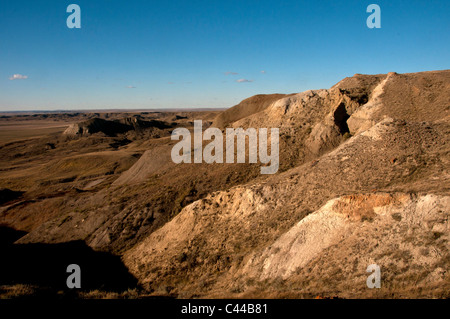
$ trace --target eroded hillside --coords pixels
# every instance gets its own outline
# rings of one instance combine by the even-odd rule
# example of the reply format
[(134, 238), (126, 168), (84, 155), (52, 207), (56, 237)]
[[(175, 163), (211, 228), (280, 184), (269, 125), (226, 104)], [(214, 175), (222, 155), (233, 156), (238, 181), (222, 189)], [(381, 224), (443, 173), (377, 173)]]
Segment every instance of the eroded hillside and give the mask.
[[(235, 122), (232, 126), (257, 127), (281, 127), (280, 131), (302, 141), (311, 153), (321, 156), (297, 166), (262, 182), (214, 193), (184, 208), (177, 217), (125, 254), (124, 262), (149, 290), (182, 296), (311, 297), (324, 294), (343, 297), (444, 296), (449, 292), (448, 253), (449, 128), (448, 117), (450, 102), (448, 93), (440, 91), (430, 108), (442, 115), (438, 118), (427, 114), (425, 105), (430, 102), (430, 94), (421, 94), (391, 108), (391, 97), (409, 90), (408, 76), (413, 83), (424, 82), (440, 88), (449, 86), (448, 71), (405, 75), (356, 76), (341, 82), (330, 90), (310, 91), (280, 99), (262, 111)], [(365, 286), (366, 269), (370, 263), (380, 263), (385, 274), (384, 289), (374, 292)], [(312, 128), (297, 135), (304, 125)], [(346, 132), (348, 140), (340, 144)]]
[[(341, 81), (329, 89), (313, 90), (291, 95), (276, 94), (254, 96), (223, 112), (144, 113), (121, 116), (114, 114), (75, 115), (82, 121), (69, 122), (66, 132), (43, 138), (10, 142), (1, 146), (3, 168), (0, 172), (2, 195), (0, 223), (24, 233), (15, 242), (24, 245), (65, 243), (71, 241), (82, 241), (93, 249), (120, 255), (124, 264), (144, 288), (142, 295), (167, 295), (179, 297), (308, 297), (324, 296), (357, 297), (447, 297), (450, 290), (448, 238), (450, 135), (450, 70), (407, 74), (354, 75)], [(175, 164), (171, 159), (171, 150), (176, 142), (170, 139), (171, 131), (179, 126), (192, 130), (194, 120), (203, 120), (204, 127), (280, 128), (279, 169), (276, 175), (260, 175), (260, 164)], [(382, 267), (383, 289), (371, 290), (366, 287), (367, 265), (375, 263)]]

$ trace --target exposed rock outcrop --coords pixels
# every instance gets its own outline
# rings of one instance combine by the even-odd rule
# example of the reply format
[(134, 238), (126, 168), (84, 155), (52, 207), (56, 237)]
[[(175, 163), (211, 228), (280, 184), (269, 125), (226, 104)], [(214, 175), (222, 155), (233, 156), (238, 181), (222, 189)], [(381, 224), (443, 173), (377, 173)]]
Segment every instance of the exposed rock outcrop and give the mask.
[(100, 132), (108, 136), (115, 136), (133, 130), (137, 131), (152, 127), (160, 129), (169, 128), (173, 126), (164, 122), (155, 120), (145, 121), (138, 118), (140, 117), (130, 117), (122, 119), (110, 121), (99, 118), (95, 118), (79, 123), (70, 125), (63, 133), (64, 135), (73, 137), (82, 136), (88, 136), (92, 134)]

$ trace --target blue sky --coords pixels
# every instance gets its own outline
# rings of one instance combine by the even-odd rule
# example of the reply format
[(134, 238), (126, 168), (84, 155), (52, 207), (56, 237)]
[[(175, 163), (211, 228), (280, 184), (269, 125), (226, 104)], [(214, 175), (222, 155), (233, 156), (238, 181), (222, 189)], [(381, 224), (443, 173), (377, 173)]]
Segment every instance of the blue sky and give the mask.
[[(0, 111), (74, 109), (230, 107), (246, 97), (262, 93), (292, 93), (311, 89), (328, 88), (343, 78), (358, 73), (374, 74), (395, 71), (401, 73), (449, 69), (450, 53), (450, 1), (393, 0), (303, 1), (190, 0), (186, 1), (167, 0), (155, 1), (74, 0), (68, 1), (59, 0), (47, 1), (0, 0)], [(381, 8), (381, 29), (370, 29), (366, 26), (367, 6), (376, 2)], [(81, 29), (70, 29), (66, 27), (67, 7), (72, 2), (81, 7)]]

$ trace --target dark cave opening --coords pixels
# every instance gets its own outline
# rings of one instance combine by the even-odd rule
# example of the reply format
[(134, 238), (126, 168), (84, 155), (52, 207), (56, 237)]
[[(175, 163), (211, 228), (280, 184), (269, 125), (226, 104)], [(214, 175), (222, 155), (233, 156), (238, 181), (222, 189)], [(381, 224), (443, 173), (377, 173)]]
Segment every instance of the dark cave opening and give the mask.
[(341, 103), (336, 109), (333, 115), (334, 121), (336, 125), (339, 129), (340, 134), (342, 135), (350, 132), (347, 123), (348, 118), (350, 117), (347, 112), (344, 103)]

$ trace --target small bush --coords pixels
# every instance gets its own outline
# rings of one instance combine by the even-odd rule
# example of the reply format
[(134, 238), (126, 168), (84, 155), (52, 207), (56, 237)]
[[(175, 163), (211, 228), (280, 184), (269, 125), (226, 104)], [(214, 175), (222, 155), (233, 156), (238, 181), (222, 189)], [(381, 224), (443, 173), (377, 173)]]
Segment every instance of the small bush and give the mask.
[(352, 136), (349, 132), (345, 132), (342, 137), (342, 138), (344, 141), (352, 137)]

